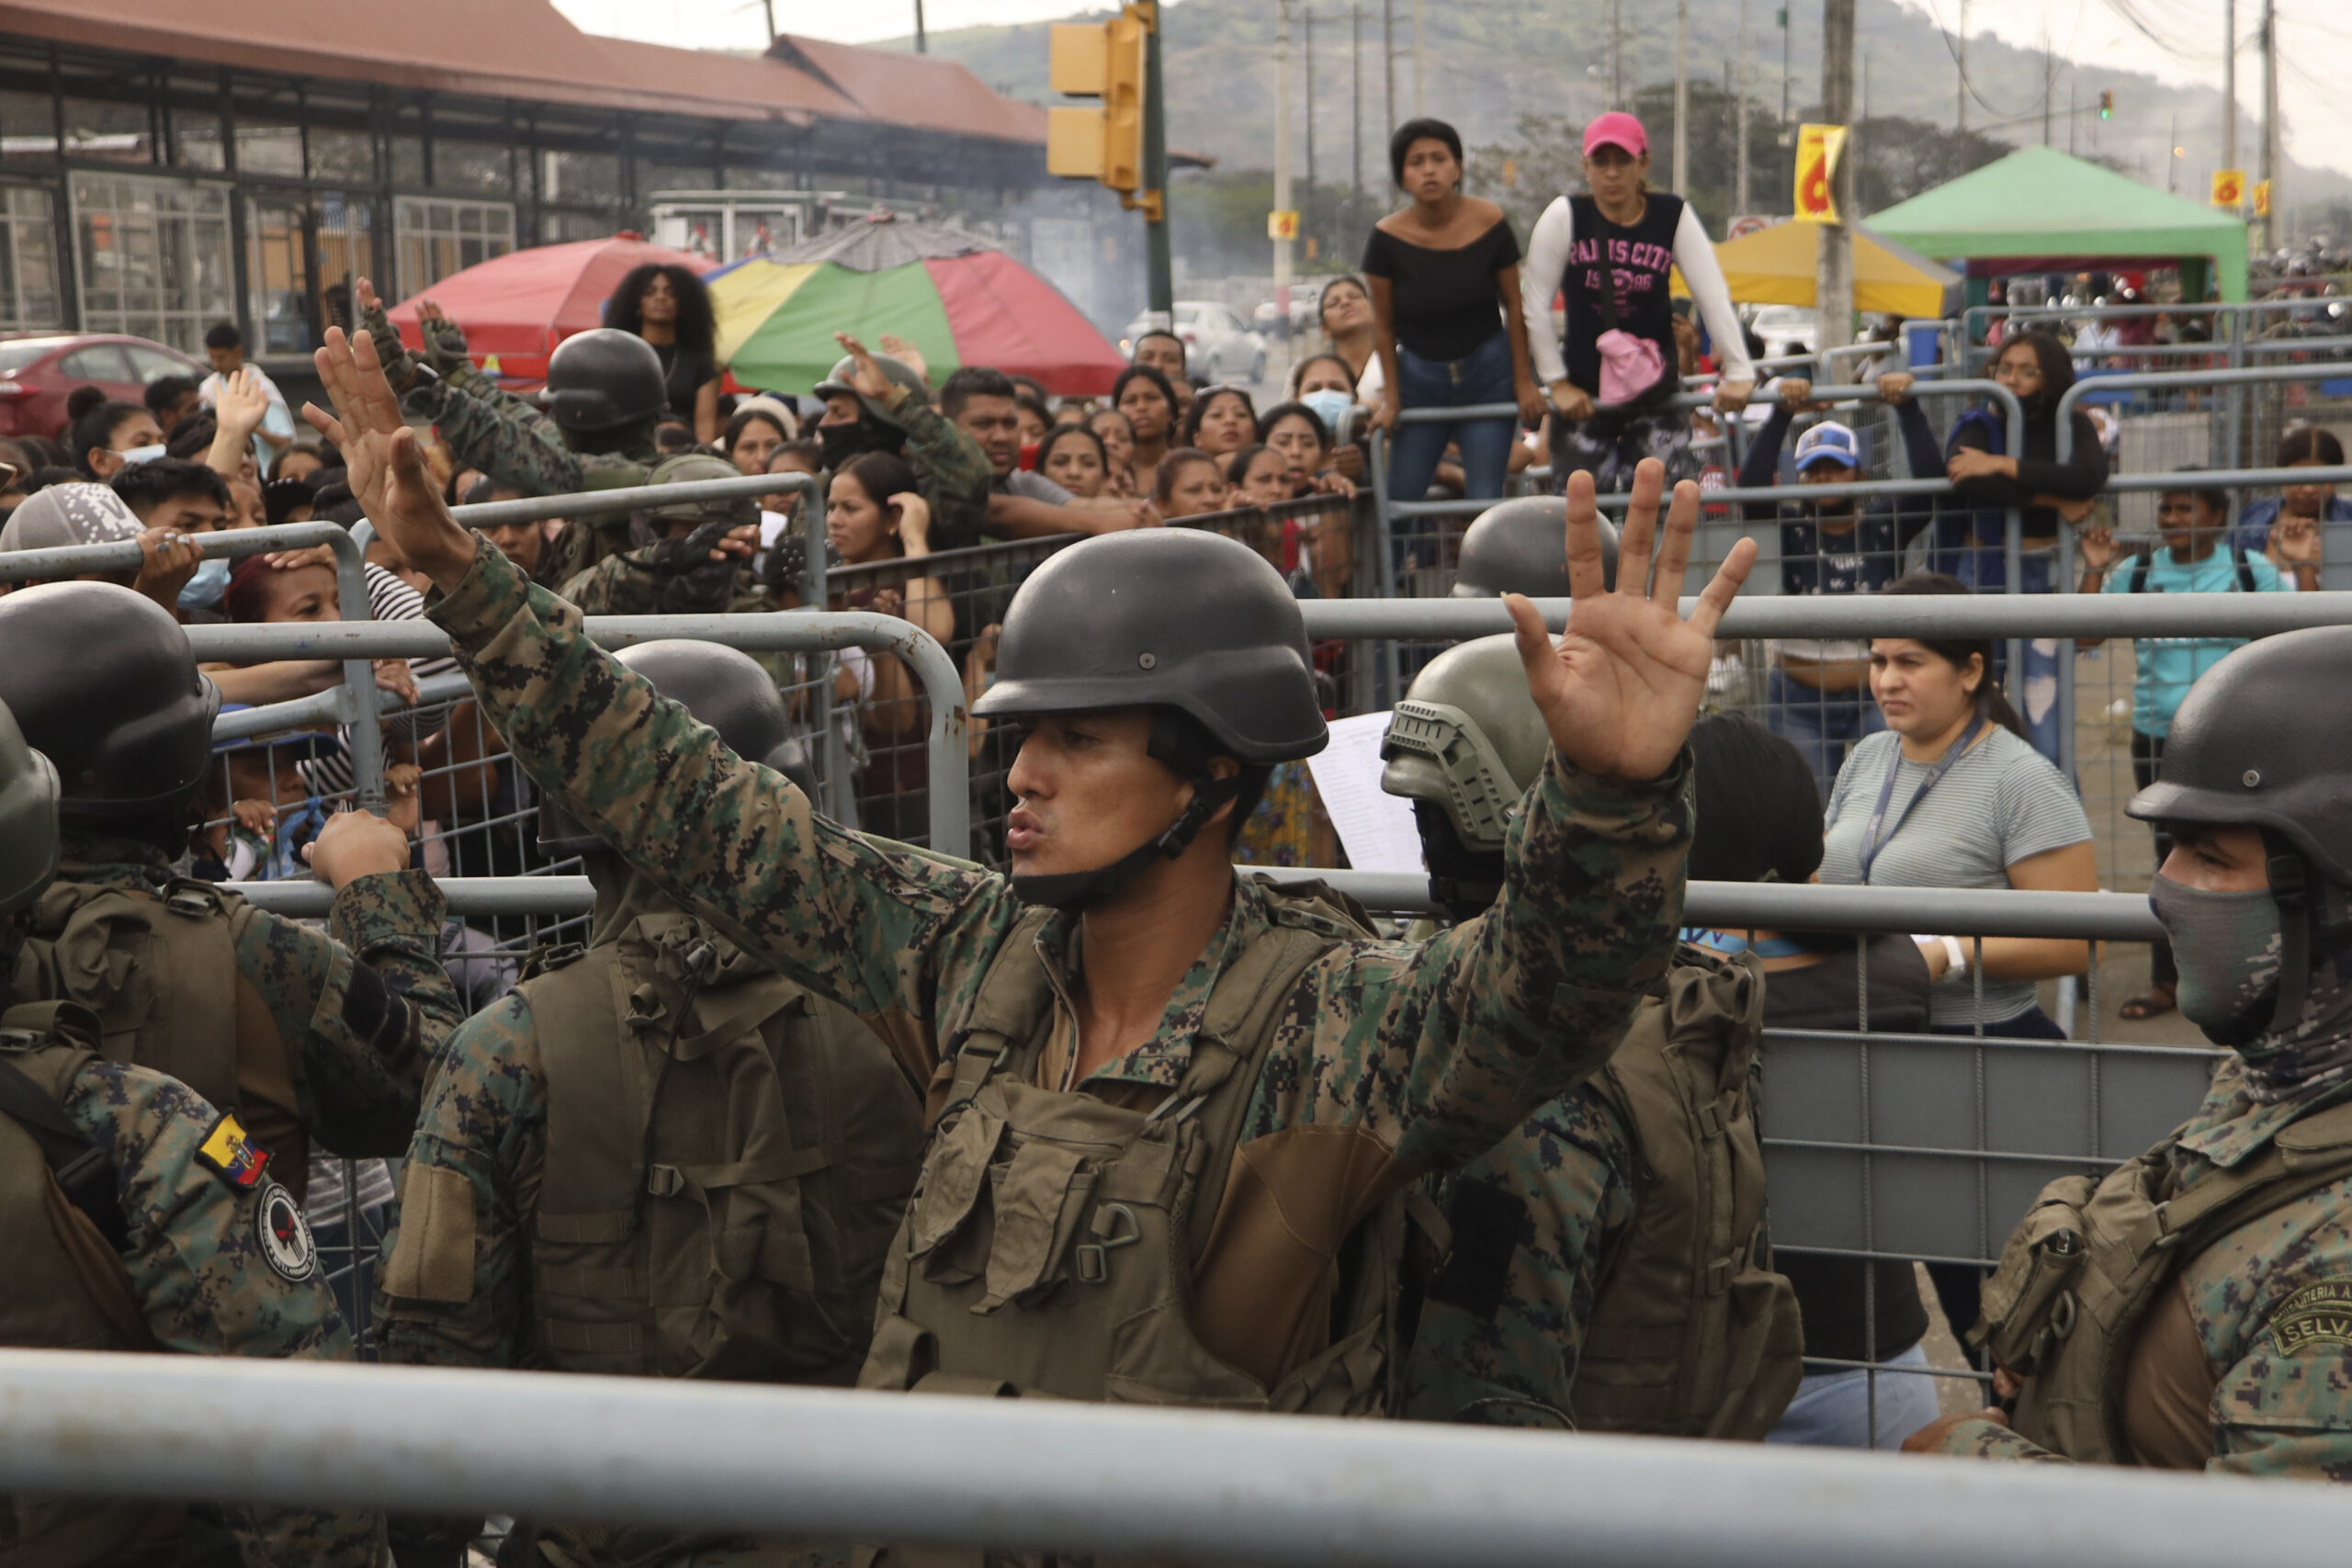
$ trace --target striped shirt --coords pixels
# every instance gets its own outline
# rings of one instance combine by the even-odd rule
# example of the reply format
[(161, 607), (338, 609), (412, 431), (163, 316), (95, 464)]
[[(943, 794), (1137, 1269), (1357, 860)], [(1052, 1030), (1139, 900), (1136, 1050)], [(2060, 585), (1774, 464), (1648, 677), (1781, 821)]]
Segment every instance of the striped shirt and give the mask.
[[(2050, 761), (2004, 728), (1995, 727), (1955, 763), (1915, 810), (1905, 813), (1933, 765), (1902, 758), (1898, 735), (1884, 730), (1857, 742), (1838, 774), (1826, 809), (1822, 882), (1836, 885), (1860, 884), (1863, 841), (1890, 766), (1896, 770), (1880, 850), (1871, 865), (1871, 886), (1995, 889), (2010, 886), (2007, 868), (2042, 852), (2091, 840), (2086, 814), (2072, 786)], [(1977, 997), (1978, 975), (1937, 984), (1931, 991), (1931, 1024), (1938, 1026), (1992, 1024), (2018, 1017), (2036, 1006), (2036, 983), (1983, 978), (1981, 1004)], [(1918, 929), (1934, 931), (1937, 922), (1923, 910)]]
[[(422, 594), (395, 574), (370, 562), (364, 567), (371, 618), (379, 622), (418, 620), (424, 616)], [(348, 752), (348, 728), (338, 730), (347, 748), (343, 752), (297, 763), (298, 772), (313, 793), (323, 797), (349, 794), (356, 789), (356, 776)], [(412, 677), (420, 682), (437, 675), (457, 672), (455, 659), (446, 655), (408, 660)], [(422, 728), (414, 717), (388, 718), (384, 726), (388, 744), (417, 739)]]

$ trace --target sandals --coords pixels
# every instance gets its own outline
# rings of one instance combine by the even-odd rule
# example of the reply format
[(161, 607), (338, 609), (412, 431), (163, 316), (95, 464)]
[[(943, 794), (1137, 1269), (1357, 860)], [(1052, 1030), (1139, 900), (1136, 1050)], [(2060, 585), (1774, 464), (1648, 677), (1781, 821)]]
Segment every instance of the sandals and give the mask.
[(2122, 1020), (2132, 1021), (2148, 1020), (2174, 1010), (2177, 1007), (2176, 987), (2158, 985), (2146, 993), (2128, 999), (2120, 1007), (2119, 1015)]

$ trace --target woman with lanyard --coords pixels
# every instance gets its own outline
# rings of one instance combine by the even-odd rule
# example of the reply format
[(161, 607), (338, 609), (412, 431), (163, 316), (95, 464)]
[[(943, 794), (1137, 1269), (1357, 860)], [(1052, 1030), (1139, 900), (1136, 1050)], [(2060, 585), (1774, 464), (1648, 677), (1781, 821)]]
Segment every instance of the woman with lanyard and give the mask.
[[(1688, 415), (1668, 402), (1680, 383), (1668, 279), (1678, 267), (1692, 294), (1722, 369), (1713, 405), (1734, 416), (1746, 407), (1755, 379), (1743, 334), (1712, 244), (1696, 213), (1677, 195), (1649, 188), (1647, 134), (1635, 116), (1616, 110), (1594, 118), (1584, 132), (1582, 170), (1589, 194), (1560, 196), (1544, 210), (1531, 235), (1521, 287), (1533, 366), (1549, 390), (1555, 487), (1576, 469), (1589, 470), (1602, 490), (1627, 489), (1639, 460), (1655, 455), (1667, 464), (1669, 480), (1697, 477)], [(1551, 303), (1557, 293), (1566, 306), (1566, 342), (1550, 332)]]
[[(1990, 679), (1991, 640), (1878, 637), (1871, 645), (1871, 689), (1888, 728), (1857, 743), (1838, 774), (1826, 809), (1822, 882), (1832, 885), (2091, 892), (2098, 886), (2090, 825), (2072, 785), (2028, 741), (2018, 715)], [(1930, 931), (1914, 937), (1936, 982), (1930, 993), (1930, 1032), (2061, 1041), (2066, 1035), (2038, 1004), (2038, 981), (2084, 973), (2091, 955), (2081, 942), (2023, 937), (1969, 938)], [(1955, 1333), (1974, 1324), (1980, 1271), (1971, 1265), (1929, 1266)], [(1964, 595), (1970, 591), (1951, 577), (1916, 573), (1881, 591), (1894, 595)]]

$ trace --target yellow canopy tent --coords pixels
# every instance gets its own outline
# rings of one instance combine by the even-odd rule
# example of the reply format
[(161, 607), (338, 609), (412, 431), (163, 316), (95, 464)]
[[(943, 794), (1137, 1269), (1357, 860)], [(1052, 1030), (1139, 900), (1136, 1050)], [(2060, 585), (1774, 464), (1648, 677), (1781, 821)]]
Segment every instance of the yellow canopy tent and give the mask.
[[(1818, 240), (1816, 224), (1785, 220), (1714, 247), (1735, 303), (1814, 306)], [(1963, 286), (1961, 275), (1858, 227), (1854, 232), (1855, 309), (1860, 312), (1932, 320), (1956, 313)], [(1678, 268), (1672, 278), (1673, 293), (1687, 298), (1688, 290)]]

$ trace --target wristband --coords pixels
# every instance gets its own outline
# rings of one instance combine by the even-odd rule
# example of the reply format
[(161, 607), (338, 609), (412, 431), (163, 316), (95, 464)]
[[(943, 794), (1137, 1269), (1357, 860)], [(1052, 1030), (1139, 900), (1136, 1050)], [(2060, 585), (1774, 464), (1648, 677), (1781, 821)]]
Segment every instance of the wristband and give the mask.
[(1950, 961), (1946, 980), (1966, 978), (1970, 971), (1970, 963), (1967, 951), (1957, 937), (1943, 934), (1939, 939)]

